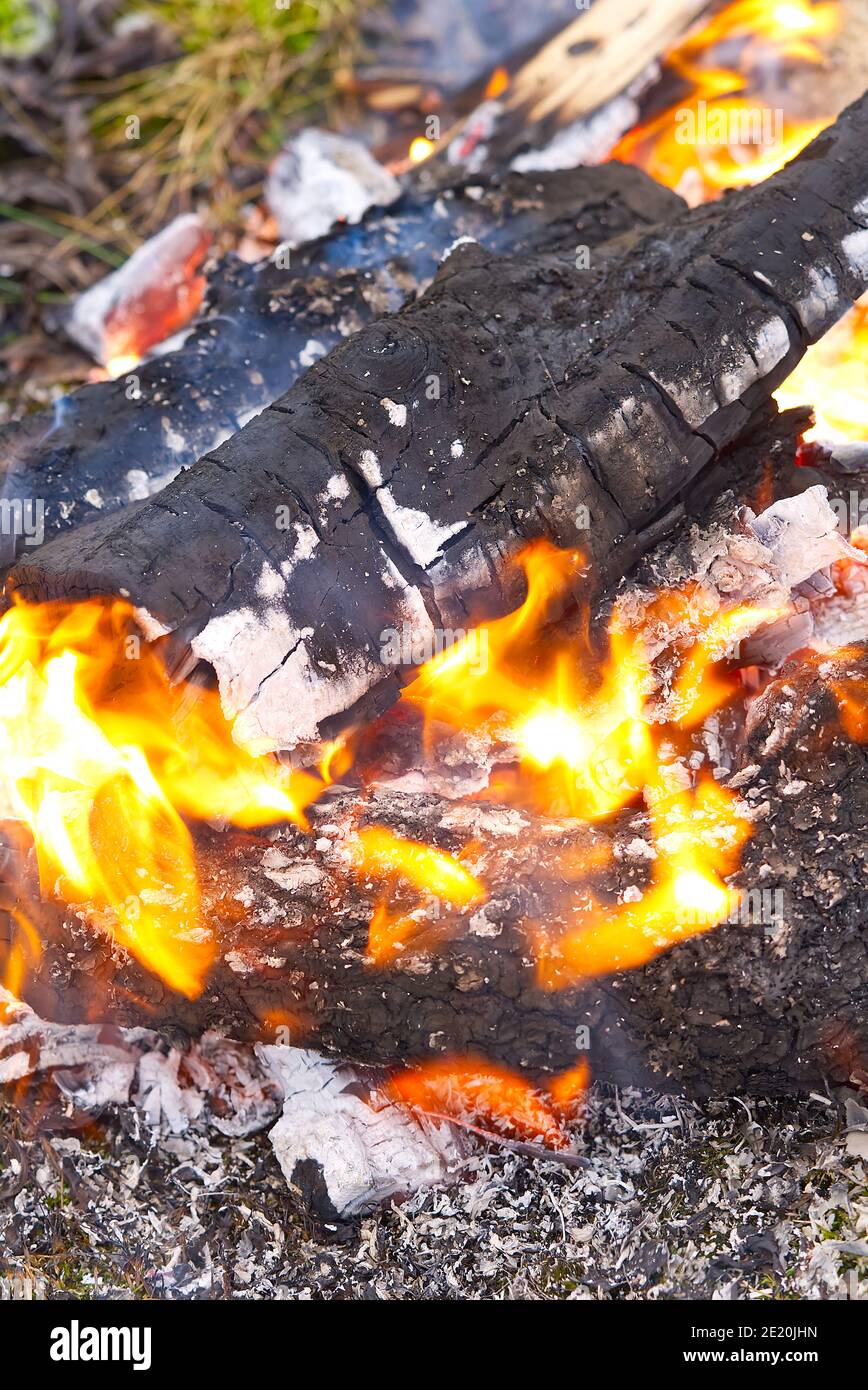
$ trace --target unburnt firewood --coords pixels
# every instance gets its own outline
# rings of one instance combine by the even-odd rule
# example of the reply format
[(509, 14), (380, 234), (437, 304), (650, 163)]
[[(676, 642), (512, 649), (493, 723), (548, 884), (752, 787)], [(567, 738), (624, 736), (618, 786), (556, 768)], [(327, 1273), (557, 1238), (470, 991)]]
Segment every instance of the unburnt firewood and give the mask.
[[(431, 280), (447, 248), (463, 235), (504, 254), (542, 252), (574, 258), (580, 243), (602, 256), (604, 243), (676, 216), (684, 207), (680, 199), (635, 169), (614, 165), (553, 175), (510, 175), (484, 186), (456, 184), (429, 196), (410, 188), (396, 207), (372, 213), (361, 226), (336, 229), (328, 238), (252, 266), (227, 256), (210, 274), (207, 314), (179, 348), (140, 365), (115, 381), (84, 386), (48, 411), (35, 413), (0, 431), (0, 465), (6, 502), (24, 509), (38, 500), (45, 537), (115, 511), (158, 491), (186, 466), (236, 432), (247, 419), (289, 389), (311, 364), (346, 337), (401, 305)], [(0, 536), (0, 564), (27, 545), (27, 535), (21, 525)]]
[(476, 245), (456, 247), (423, 298), (356, 335), (320, 362), (288, 394), (136, 512), (95, 522), (86, 535), (60, 538), (20, 562), (10, 581), (28, 599), (123, 593), (150, 616), (150, 630), (168, 633), (213, 667), (237, 737), (258, 749), (288, 749), (393, 700), (401, 675), (381, 660), (383, 633), (407, 624), (421, 640), (514, 606), (523, 580), (503, 559), (520, 543), (540, 536), (583, 550), (597, 584), (615, 581), (666, 527), (681, 496), (703, 469), (744, 433), (752, 415), (805, 351), (868, 286), (868, 97), (852, 107), (785, 169), (760, 186), (689, 214), (598, 267), (578, 268), (550, 256), (498, 256)]
[[(538, 984), (528, 923), (568, 924), (601, 846), (613, 852), (593, 880), (599, 897), (644, 891), (649, 873), (646, 817), (627, 811), (613, 828), (590, 827), (524, 810), (379, 789), (361, 809), (357, 792), (340, 791), (313, 810), (311, 835), (289, 828), (263, 836), (208, 832), (198, 842), (206, 919), (215, 935), (219, 958), (202, 994), (192, 1002), (173, 993), (71, 912), (47, 910), (40, 928), (46, 949), (25, 989), (25, 998), (43, 1017), (65, 1021), (87, 1017), (196, 1035), (215, 1025), (240, 1039), (274, 1036), (360, 1063), (399, 1066), (420, 1058), (481, 1055), (542, 1076), (572, 1066), (585, 1047), (595, 1078), (622, 1084), (643, 1082), (700, 1095), (733, 1090), (772, 1095), (865, 1075), (868, 1034), (865, 866), (868, 746), (853, 741), (842, 726), (838, 691), (865, 689), (868, 659), (852, 655), (792, 664), (752, 707), (742, 765), (728, 780), (749, 808), (754, 827), (735, 881), (745, 893), (737, 919), (682, 941), (640, 967), (553, 991)], [(399, 954), (378, 965), (367, 956), (369, 924), (384, 887), (351, 869), (352, 836), (366, 820), (453, 852), (474, 841), (470, 863), (486, 882), (489, 898), (459, 911), (412, 894), (394, 901), (400, 910), (418, 909), (418, 929)]]

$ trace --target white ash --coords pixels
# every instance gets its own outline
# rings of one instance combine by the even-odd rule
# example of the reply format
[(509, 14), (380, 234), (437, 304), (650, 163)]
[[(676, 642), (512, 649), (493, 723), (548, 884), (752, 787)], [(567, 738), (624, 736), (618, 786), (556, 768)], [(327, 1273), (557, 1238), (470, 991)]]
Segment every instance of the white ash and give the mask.
[(520, 172), (531, 172), (537, 170), (556, 170), (601, 163), (608, 159), (613, 147), (624, 133), (637, 123), (640, 112), (639, 99), (646, 90), (659, 79), (661, 68), (656, 60), (649, 63), (620, 94), (558, 131), (549, 143), (540, 149), (524, 152), (514, 157), (509, 167)]
[(796, 308), (800, 320), (808, 333), (814, 336), (824, 331), (830, 320), (830, 315), (838, 316), (840, 301), (840, 290), (836, 279), (830, 267), (824, 264), (814, 265), (809, 268), (807, 276), (809, 291), (798, 300)]
[(841, 243), (842, 249), (854, 273), (863, 277), (868, 271), (868, 229), (863, 228), (848, 235)]
[(682, 372), (676, 380), (650, 369), (650, 374), (675, 402), (689, 425), (698, 429), (722, 406), (741, 399), (748, 387), (768, 375), (790, 350), (790, 340), (787, 326), (779, 316), (772, 316), (756, 327), (745, 327), (745, 342), (731, 344), (729, 362), (716, 377), (709, 376), (706, 367), (700, 364)]
[(128, 498), (130, 502), (144, 500), (160, 491), (172, 481), (179, 474), (180, 466), (174, 466), (161, 473), (152, 475), (141, 469), (130, 469), (125, 475), (128, 488)]
[(152, 642), (168, 634), (171, 629), (152, 615), (146, 607), (135, 607), (133, 611), (136, 621), (147, 641)]
[(467, 528), (469, 521), (463, 520), (450, 524), (441, 524), (426, 513), (398, 504), (384, 481), (379, 459), (373, 450), (367, 449), (362, 452), (359, 461), (359, 470), (370, 488), (374, 491), (394, 539), (419, 567), (426, 568), (440, 558), (443, 543), (452, 536)]
[(15, 1112), (8, 1104), (1, 1110), (6, 1200), (0, 1202), (0, 1231), (6, 1274), (40, 1272), (46, 1283), (35, 1296), (117, 1298), (280, 1300), (487, 1301), (512, 1297), (537, 1301), (825, 1299), (864, 1298), (868, 1292), (866, 1157), (854, 1148), (863, 1137), (864, 1104), (851, 1092), (771, 1102), (725, 1100), (699, 1104), (631, 1089), (590, 1098), (586, 1120), (575, 1133), (590, 1166), (579, 1170), (509, 1152), (475, 1148), (449, 1186), (424, 1186), (406, 1200), (341, 1225), (317, 1224), (287, 1201), (286, 1182), (265, 1136), (233, 1138), (195, 1132), (150, 1143), (128, 1114), (122, 1127), (108, 1120), (100, 1138), (53, 1131), (46, 1114), (36, 1135), (15, 1135)]
[(65, 1025), (44, 1021), (0, 987), (0, 1003), (8, 1020), (0, 1026), (0, 1086), (37, 1073), (50, 1074), (61, 1093), (81, 1111), (100, 1113), (106, 1106), (135, 1106), (155, 1133), (180, 1134), (196, 1122), (233, 1136), (257, 1132), (272, 1121), (279, 1108), (279, 1088), (251, 1049), (209, 1032), (182, 1052), (165, 1041), (157, 1032), (142, 1028), (125, 1029), (94, 1024)]
[[(623, 624), (641, 633), (653, 674), (648, 691), (654, 720), (678, 718), (678, 698), (671, 686), (684, 649), (708, 631), (709, 620), (728, 611), (743, 610), (738, 624), (726, 632), (709, 655), (712, 660), (740, 653), (742, 661), (777, 666), (793, 651), (812, 642), (816, 612), (820, 612), (830, 590), (829, 572), (834, 563), (848, 561), (861, 567), (865, 557), (841, 535), (824, 487), (814, 486), (795, 497), (776, 502), (758, 516), (749, 508), (720, 505), (716, 519), (703, 529), (696, 526), (670, 546), (661, 546), (641, 564), (637, 579), (621, 589), (614, 606)], [(684, 611), (661, 618), (648, 615), (660, 589), (680, 589), (685, 595)]]
[(397, 428), (403, 428), (407, 422), (407, 406), (393, 401), (389, 398), (382, 398), (380, 404), (387, 413), (390, 423)]
[(309, 339), (299, 354), (299, 363), (302, 367), (307, 368), (313, 365), (313, 363), (326, 355), (328, 350), (324, 344), (319, 340), (315, 339)]
[(813, 626), (811, 645), (815, 650), (832, 654), (840, 648), (868, 641), (868, 569), (860, 566), (860, 572), (865, 575), (866, 583), (859, 587), (849, 585), (842, 591), (838, 591), (812, 606)]
[(353, 1215), (426, 1185), (444, 1182), (466, 1157), (466, 1145), (450, 1124), (425, 1118), (392, 1101), (361, 1071), (285, 1044), (244, 1046), (210, 1032), (181, 1051), (150, 1030), (48, 1023), (0, 989), (0, 1002), (9, 1021), (0, 1026), (0, 1086), (13, 1084), (39, 1072), (51, 1077), (68, 1104), (96, 1116), (110, 1107), (133, 1108), (156, 1139), (210, 1132), (242, 1137), (263, 1131), (280, 1115), (269, 1136), (288, 1182), (294, 1182), (298, 1164), (308, 1159), (320, 1168), (330, 1203), (340, 1216)]
[(351, 1216), (371, 1209), (394, 1197), (411, 1193), (423, 1185), (442, 1182), (466, 1155), (450, 1126), (421, 1118), (378, 1095), (375, 1089), (365, 1087), (357, 1070), (330, 1062), (317, 1054), (293, 1048), (260, 1045), (256, 1051), (284, 1092), (284, 1112), (268, 1136), (289, 1185), (300, 1182), (301, 1165), (309, 1160), (320, 1170), (330, 1202), (340, 1216)]
[(458, 237), (445, 249), (440, 258), (441, 263), (449, 259), (458, 250), (465, 245), (470, 246), (478, 245), (476, 238), (466, 234)]
[(864, 556), (846, 541), (837, 528), (837, 518), (829, 504), (827, 490), (822, 486), (816, 485), (795, 496), (782, 499), (774, 503), (758, 516), (751, 517), (748, 522), (750, 530), (770, 552), (782, 585), (792, 589), (844, 557), (864, 562)]
[(639, 106), (636, 99), (625, 92), (607, 103), (589, 116), (581, 118), (557, 132), (550, 142), (541, 149), (524, 152), (512, 158), (510, 169), (519, 172), (551, 171), (574, 168), (583, 165), (596, 165), (606, 160), (613, 146), (627, 130), (635, 124), (639, 116)]
[(283, 239), (291, 248), (325, 235), (336, 222), (358, 223), (372, 206), (389, 206), (400, 194), (400, 185), (391, 173), (380, 165), (360, 142), (319, 129), (309, 128), (288, 142), (271, 166), (265, 185), (265, 198)]

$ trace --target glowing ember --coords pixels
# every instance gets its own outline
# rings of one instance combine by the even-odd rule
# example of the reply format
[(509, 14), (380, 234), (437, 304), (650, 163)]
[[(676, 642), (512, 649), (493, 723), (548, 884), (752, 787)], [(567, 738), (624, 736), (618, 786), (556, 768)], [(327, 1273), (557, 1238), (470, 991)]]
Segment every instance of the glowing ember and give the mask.
[[(666, 64), (688, 86), (688, 94), (656, 116), (627, 133), (612, 152), (610, 157), (639, 165), (659, 181), (677, 190), (692, 206), (718, 196), (723, 189), (755, 184), (786, 164), (830, 122), (833, 116), (801, 121), (761, 99), (769, 77), (782, 65), (815, 65), (823, 60), (817, 41), (834, 33), (840, 21), (839, 4), (794, 0), (770, 5), (764, 0), (736, 0), (668, 55)], [(720, 59), (730, 62), (736, 48), (738, 68), (720, 65)]]
[(412, 163), (419, 163), (429, 158), (436, 148), (434, 142), (422, 136), (413, 139), (410, 145), (408, 153), (409, 158)]
[[(517, 1074), (483, 1060), (464, 1059), (429, 1062), (392, 1078), (391, 1089), (401, 1101), (433, 1115), (481, 1124), (531, 1141), (538, 1140), (555, 1150), (568, 1149), (570, 1141), (549, 1098)], [(557, 1101), (558, 1106), (577, 1100), (580, 1090), (578, 1073), (573, 1069), (563, 1084), (564, 1098)], [(583, 1067), (580, 1078), (587, 1084), (587, 1070)]]
[[(838, 703), (841, 723), (848, 737), (858, 743), (868, 743), (868, 683), (860, 671), (850, 674), (846, 674), (832, 684), (831, 688)], [(847, 659), (850, 654), (857, 661), (864, 654), (857, 649), (840, 649), (835, 655), (839, 659)]]
[(211, 244), (211, 235), (196, 214), (180, 215), (136, 250), (122, 266), (87, 289), (75, 300), (67, 325), (69, 334), (102, 364), (102, 373), (112, 378), (131, 372), (144, 355), (188, 324), (200, 307), (207, 282), (201, 270)]
[(27, 825), (35, 844), (42, 893), (85, 906), (93, 919), (175, 990), (192, 997), (200, 991), (214, 951), (198, 915), (199, 896), (191, 835), (181, 816), (225, 819), (245, 828), (287, 819), (303, 825), (303, 809), (323, 786), (320, 780), (250, 756), (233, 742), (215, 693), (190, 687), (172, 688), (156, 653), (139, 639), (128, 604), (91, 601), (75, 605), (15, 605), (0, 620), (0, 817)]
[(105, 324), (105, 361), (108, 375), (117, 377), (131, 370), (148, 351), (180, 330), (194, 317), (202, 302), (206, 285), (205, 276), (199, 272), (211, 245), (211, 235), (203, 228), (195, 226), (184, 222), (170, 239), (167, 235), (173, 227), (139, 253), (142, 258), (140, 272), (126, 284), (107, 314)]
[(859, 442), (868, 440), (868, 387), (866, 369), (868, 362), (868, 296), (864, 296), (843, 319), (806, 352), (793, 372), (774, 395), (780, 409), (813, 404), (816, 423), (805, 435), (805, 441), (836, 442)]

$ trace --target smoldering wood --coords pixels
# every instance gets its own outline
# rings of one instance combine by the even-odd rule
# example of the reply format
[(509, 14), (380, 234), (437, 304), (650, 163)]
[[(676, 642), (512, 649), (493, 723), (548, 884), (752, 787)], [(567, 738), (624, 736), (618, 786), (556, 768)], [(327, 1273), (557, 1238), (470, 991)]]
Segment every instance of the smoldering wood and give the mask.
[[(228, 255), (211, 270), (204, 317), (178, 349), (155, 357), (116, 380), (84, 386), (46, 411), (36, 412), (0, 431), (1, 495), (10, 502), (42, 502), (46, 537), (116, 511), (162, 489), (179, 471), (235, 433), (253, 415), (288, 390), (317, 357), (385, 313), (395, 311), (432, 279), (447, 248), (465, 235), (499, 253), (573, 255), (579, 242), (602, 256), (605, 243), (675, 217), (683, 208), (683, 201), (637, 170), (617, 165), (530, 177), (514, 174), (469, 186), (456, 175), (433, 194), (410, 186), (396, 207), (372, 212), (360, 226), (338, 228), (327, 238), (289, 252), (289, 264), (273, 258), (250, 266)], [(22, 535), (0, 536), (0, 563), (7, 563), (25, 543)]]
[[(204, 831), (197, 838), (206, 917), (215, 935), (219, 959), (202, 995), (192, 1002), (176, 995), (71, 912), (47, 907), (40, 925), (45, 951), (25, 989), (25, 1000), (43, 1017), (67, 1022), (85, 1017), (195, 1036), (214, 1026), (241, 1040), (274, 1036), (360, 1064), (392, 1066), (453, 1054), (484, 1056), (541, 1077), (574, 1065), (586, 1042), (593, 1076), (604, 1083), (647, 1084), (700, 1096), (732, 1092), (774, 1095), (868, 1075), (868, 984), (864, 855), (868, 820), (867, 745), (853, 742), (842, 729), (835, 687), (843, 681), (866, 687), (868, 655), (794, 661), (751, 708), (742, 758), (725, 780), (751, 810), (753, 833), (734, 881), (746, 894), (740, 919), (684, 941), (641, 967), (554, 992), (539, 987), (526, 923), (567, 924), (581, 883), (564, 871), (565, 860), (605, 845), (615, 856), (594, 882), (598, 895), (612, 898), (647, 882), (649, 860), (636, 845), (648, 835), (644, 814), (626, 813), (611, 827), (594, 827), (513, 808), (379, 788), (362, 807), (357, 790), (341, 790), (313, 809), (310, 836), (288, 827), (266, 836)], [(417, 934), (392, 964), (373, 966), (366, 954), (368, 926), (383, 884), (360, 880), (346, 861), (352, 836), (365, 820), (387, 825), (402, 835), (456, 851), (472, 840), (480, 846), (474, 859), (491, 893), (484, 905), (457, 913), (425, 907)], [(415, 909), (419, 896), (397, 896), (392, 906)]]
[[(490, 130), (480, 146), (470, 147), (468, 157), (475, 169), (508, 165), (529, 150), (529, 167), (546, 167), (546, 148), (558, 132), (571, 131), (570, 150), (573, 161), (601, 158), (639, 118), (639, 97), (659, 75), (659, 61), (711, 7), (706, 0), (599, 0), (552, 37), (517, 70), (502, 97), (486, 103)], [(448, 160), (462, 162), (462, 135), (479, 117), (478, 111), (448, 130), (443, 143), (448, 146)], [(441, 155), (422, 170), (422, 179), (438, 177)]]
[(456, 247), (422, 298), (354, 336), (313, 367), (292, 390), (135, 513), (94, 522), (86, 535), (58, 539), (20, 561), (9, 582), (27, 599), (126, 593), (175, 644), (215, 667), (224, 707), (240, 738), (259, 750), (292, 748), (384, 707), (394, 699), (403, 674), (381, 661), (383, 634), (407, 623), (422, 637), (503, 612), (521, 598), (521, 580), (504, 559), (519, 543), (541, 536), (583, 550), (597, 585), (615, 581), (680, 513), (681, 499), (702, 472), (747, 431), (753, 413), (789, 373), (809, 343), (820, 337), (868, 285), (868, 169), (864, 159), (868, 101), (864, 98), (767, 183), (686, 215), (597, 266), (581, 270), (549, 255), (497, 256), (475, 244)]

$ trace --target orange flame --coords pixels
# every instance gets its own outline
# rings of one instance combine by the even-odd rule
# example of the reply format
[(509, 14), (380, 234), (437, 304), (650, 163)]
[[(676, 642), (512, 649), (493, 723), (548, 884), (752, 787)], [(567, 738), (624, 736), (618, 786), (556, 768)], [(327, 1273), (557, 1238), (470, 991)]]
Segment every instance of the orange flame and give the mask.
[(247, 828), (287, 819), (304, 825), (303, 809), (323, 786), (319, 779), (253, 757), (234, 744), (214, 692), (171, 685), (157, 654), (136, 635), (133, 612), (125, 602), (13, 606), (0, 620), (0, 816), (25, 824), (33, 835), (42, 893), (82, 905), (93, 919), (172, 988), (193, 998), (201, 989), (215, 950), (208, 930), (199, 918), (199, 894), (191, 835), (181, 816), (224, 819)]
[(570, 1110), (583, 1101), (591, 1080), (589, 1064), (584, 1058), (571, 1068), (554, 1076), (546, 1088), (555, 1105), (562, 1110)]
[(578, 912), (579, 924), (555, 945), (550, 954), (541, 954), (540, 977), (549, 986), (573, 985), (576, 981), (641, 966), (661, 952), (682, 941), (710, 930), (735, 913), (741, 896), (726, 886), (722, 876), (737, 868), (738, 852), (749, 834), (749, 823), (740, 816), (735, 796), (708, 779), (693, 792), (668, 790), (664, 768), (652, 799), (651, 817), (657, 857), (652, 885), (635, 899), (609, 909), (592, 904)]
[[(860, 743), (868, 742), (868, 681), (862, 672), (855, 672), (844, 676), (830, 685), (838, 704), (842, 727), (847, 735), (852, 741)], [(835, 654), (838, 658), (846, 658), (850, 653), (850, 649), (842, 649)], [(854, 658), (864, 657), (864, 653), (853, 649), (852, 654)]]
[[(815, 65), (824, 59), (817, 41), (834, 33), (840, 22), (840, 6), (831, 0), (813, 4), (808, 0), (736, 0), (668, 54), (667, 64), (689, 87), (689, 94), (649, 121), (626, 133), (609, 157), (640, 165), (654, 178), (681, 193), (692, 206), (718, 196), (723, 189), (754, 184), (771, 175), (799, 153), (834, 117), (801, 121), (768, 104), (757, 95), (780, 63)], [(727, 52), (738, 44), (740, 70), (716, 64), (715, 52), (725, 44)]]
[[(735, 797), (710, 781), (694, 789), (678, 786), (663, 750), (735, 694), (739, 684), (721, 677), (717, 664), (750, 630), (781, 615), (780, 610), (741, 606), (705, 614), (695, 594), (687, 590), (661, 591), (647, 609), (645, 627), (631, 631), (615, 610), (609, 626), (609, 652), (603, 663), (590, 661), (587, 636), (554, 640), (543, 631), (547, 619), (572, 593), (582, 557), (539, 542), (520, 556), (526, 574), (527, 598), (515, 612), (478, 630), (425, 665), (403, 696), (424, 710), (429, 739), (436, 737), (436, 721), (472, 728), (494, 715), (505, 721), (503, 740), (517, 749), (520, 767), (514, 797), (591, 821), (609, 817), (642, 795), (649, 805), (657, 859), (652, 884), (637, 900), (615, 909), (593, 903), (575, 912), (576, 928), (555, 945), (529, 925), (529, 935), (537, 940), (543, 978), (552, 985), (640, 964), (678, 941), (709, 929), (731, 914), (738, 900), (721, 879), (736, 867), (737, 852), (749, 832)], [(699, 636), (683, 655), (674, 680), (671, 722), (655, 726), (645, 706), (655, 680), (645, 645), (645, 628), (660, 621), (682, 621), (691, 614)], [(382, 914), (374, 916), (376, 931), (385, 936), (396, 926)], [(568, 864), (560, 875), (565, 882), (575, 881), (577, 865)], [(592, 867), (580, 851), (578, 873)]]
[[(429, 845), (400, 837), (384, 827), (376, 826), (360, 830), (354, 848), (354, 866), (357, 872), (392, 881), (402, 880), (421, 892), (459, 907), (482, 901), (487, 894), (484, 885), (462, 865), (455, 856)], [(369, 927), (368, 954), (373, 963), (382, 964), (418, 932), (423, 924), (414, 913), (392, 913), (383, 899), (375, 910)]]
[[(628, 631), (615, 612), (609, 626), (609, 653), (601, 665), (590, 657), (585, 636), (555, 644), (542, 638), (546, 619), (570, 596), (581, 567), (581, 556), (539, 541), (518, 557), (526, 575), (527, 598), (513, 614), (469, 632), (463, 640), (425, 664), (402, 696), (424, 710), (430, 735), (435, 721), (473, 729), (495, 714), (507, 720), (504, 737), (518, 745), (524, 794), (548, 807), (559, 806), (587, 820), (601, 820), (631, 802), (657, 775), (657, 743), (644, 705), (654, 681), (642, 631)], [(715, 673), (715, 663), (751, 629), (780, 615), (780, 611), (739, 606), (708, 617), (700, 639), (686, 655), (676, 681), (682, 728), (691, 727), (733, 695), (735, 686)], [(672, 621), (687, 613), (690, 596), (686, 591), (661, 591), (652, 611)]]
[(860, 442), (868, 439), (868, 303), (868, 294), (820, 340), (809, 348), (796, 367), (774, 395), (780, 409), (809, 404), (813, 404), (816, 424), (805, 433), (805, 441), (834, 442)]
[(509, 74), (501, 65), (494, 69), (489, 78), (484, 91), (484, 100), (495, 100), (507, 90), (510, 84)]

